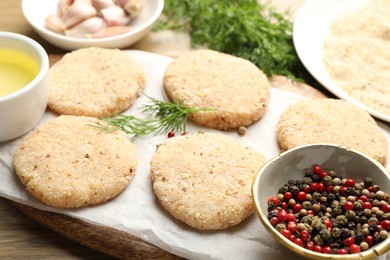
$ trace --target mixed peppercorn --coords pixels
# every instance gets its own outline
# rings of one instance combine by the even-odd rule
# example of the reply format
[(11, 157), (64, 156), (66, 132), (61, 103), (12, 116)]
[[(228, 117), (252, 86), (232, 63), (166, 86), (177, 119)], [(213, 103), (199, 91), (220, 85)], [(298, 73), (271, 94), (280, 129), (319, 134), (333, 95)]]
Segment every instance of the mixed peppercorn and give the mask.
[(332, 171), (324, 171), (320, 165), (314, 165), (306, 171), (302, 180), (291, 180), (279, 189), (278, 194), (268, 199), (268, 218), (271, 224), (284, 236), (298, 245), (317, 252), (332, 254), (351, 254), (361, 252), (386, 239), (390, 230), (390, 206), (389, 195), (380, 190), (379, 186), (374, 184), (372, 179), (368, 177), (361, 182), (356, 182), (352, 179), (344, 179)]

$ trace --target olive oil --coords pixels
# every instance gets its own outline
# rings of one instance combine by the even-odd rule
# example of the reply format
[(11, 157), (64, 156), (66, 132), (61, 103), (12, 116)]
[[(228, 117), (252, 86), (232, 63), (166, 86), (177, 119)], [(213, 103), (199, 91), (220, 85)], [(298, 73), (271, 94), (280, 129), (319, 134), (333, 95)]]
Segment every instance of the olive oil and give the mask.
[(39, 65), (32, 57), (25, 53), (21, 51), (15, 49), (9, 48), (0, 48), (0, 97), (7, 95), (16, 91), (24, 87), (36, 77), (39, 71)]

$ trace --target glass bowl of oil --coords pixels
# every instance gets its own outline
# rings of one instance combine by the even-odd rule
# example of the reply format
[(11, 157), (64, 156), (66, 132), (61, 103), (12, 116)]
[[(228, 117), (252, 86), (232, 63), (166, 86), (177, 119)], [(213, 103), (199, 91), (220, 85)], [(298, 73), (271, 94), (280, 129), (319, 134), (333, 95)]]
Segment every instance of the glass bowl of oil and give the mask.
[(26, 133), (36, 126), (42, 117), (46, 109), (48, 92), (48, 82), (47, 77), (49, 66), (48, 55), (41, 45), (26, 36), (10, 32), (0, 32), (0, 142), (7, 141), (18, 137)]

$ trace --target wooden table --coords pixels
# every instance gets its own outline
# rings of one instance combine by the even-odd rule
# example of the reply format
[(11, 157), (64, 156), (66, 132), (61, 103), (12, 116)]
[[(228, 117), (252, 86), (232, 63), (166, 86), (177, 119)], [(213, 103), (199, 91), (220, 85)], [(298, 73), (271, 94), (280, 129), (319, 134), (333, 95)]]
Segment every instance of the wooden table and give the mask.
[[(111, 259), (106, 255), (104, 255), (74, 242), (63, 237), (51, 230), (39, 224), (25, 214), (29, 209), (24, 209), (24, 213), (18, 209), (20, 206), (0, 197), (0, 259), (21, 259), (25, 258), (30, 259)], [(40, 43), (46, 50), (50, 54), (63, 54), (64, 51), (48, 43), (36, 34), (24, 18), (21, 12), (21, 0), (0, 0), (0, 31), (9, 31), (19, 33), (31, 37)], [(151, 33), (138, 43), (130, 47), (131, 48), (154, 52), (174, 57), (181, 53), (189, 50), (189, 37), (185, 34), (174, 34), (167, 32), (157, 34)], [(282, 9), (289, 8), (293, 14), (305, 0), (275, 0), (276, 7)]]

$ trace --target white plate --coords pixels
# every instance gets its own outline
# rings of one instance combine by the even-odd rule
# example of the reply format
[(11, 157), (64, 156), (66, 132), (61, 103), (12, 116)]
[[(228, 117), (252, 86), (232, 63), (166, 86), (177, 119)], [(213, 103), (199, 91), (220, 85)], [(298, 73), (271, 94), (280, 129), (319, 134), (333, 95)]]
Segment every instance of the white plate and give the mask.
[[(0, 143), (0, 196), (43, 210), (56, 212), (89, 222), (97, 225), (101, 225), (127, 232), (176, 255), (189, 259), (272, 259), (287, 260), (300, 259), (299, 256), (293, 255), (272, 238), (255, 215), (251, 217), (238, 226), (225, 231), (215, 232), (198, 232), (180, 223), (164, 211), (154, 196), (151, 185), (149, 162), (156, 149), (156, 145), (160, 144), (167, 139), (166, 135), (141, 137), (132, 140), (136, 150), (138, 162), (136, 173), (129, 186), (116, 198), (102, 205), (72, 210), (62, 210), (49, 207), (39, 202), (28, 193), (16, 178), (12, 168), (12, 157), (22, 138), (6, 143)], [(252, 126), (248, 127), (245, 135), (241, 137), (234, 131), (223, 132), (216, 130), (203, 128), (190, 124), (187, 129), (191, 134), (201, 130), (209, 132), (217, 132), (225, 134), (242, 142), (263, 153), (268, 160), (280, 153), (276, 138), (276, 125), (281, 113), (291, 104), (305, 98), (292, 92), (272, 88), (269, 106), (263, 118)], [(165, 68), (173, 59), (164, 56), (140, 51), (128, 51), (145, 69), (147, 82), (144, 92), (146, 95), (162, 100), (162, 81)], [(141, 96), (125, 114), (140, 116), (138, 108), (149, 101), (145, 96)], [(40, 124), (53, 119), (56, 115), (47, 110)], [(390, 144), (390, 128), (385, 126), (381, 127)]]
[(299, 57), (309, 72), (326, 88), (339, 98), (346, 100), (364, 109), (373, 116), (388, 122), (390, 122), (390, 116), (377, 111), (363, 104), (350, 96), (344, 91), (334, 82), (326, 71), (322, 59), (322, 52), (323, 44), (328, 35), (331, 23), (338, 17), (343, 14), (357, 9), (364, 4), (367, 0), (329, 0), (325, 1), (317, 0), (306, 0), (304, 4), (299, 10), (295, 19), (293, 31), (293, 39), (295, 47)]

